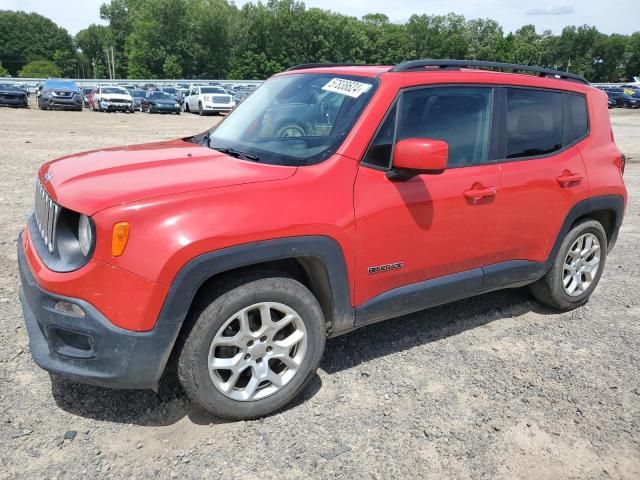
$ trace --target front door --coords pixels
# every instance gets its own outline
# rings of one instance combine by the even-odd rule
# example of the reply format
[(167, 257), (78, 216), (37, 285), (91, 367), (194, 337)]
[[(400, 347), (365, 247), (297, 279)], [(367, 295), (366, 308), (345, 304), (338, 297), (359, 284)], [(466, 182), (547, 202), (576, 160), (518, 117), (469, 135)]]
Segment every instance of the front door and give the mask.
[[(402, 93), (381, 126), (359, 169), (354, 191), (357, 248), (355, 281), (356, 305), (360, 305), (380, 294), (395, 288), (455, 273), (471, 272), (480, 284), (482, 274), (480, 268), (495, 258), (499, 246), (495, 234), (500, 183), (499, 165), (491, 163), (489, 151), (493, 108), (493, 87), (427, 87), (407, 90)], [(449, 144), (448, 168), (442, 173), (417, 175), (407, 181), (393, 181), (387, 178), (393, 143), (406, 138), (425, 138), (443, 140)]]

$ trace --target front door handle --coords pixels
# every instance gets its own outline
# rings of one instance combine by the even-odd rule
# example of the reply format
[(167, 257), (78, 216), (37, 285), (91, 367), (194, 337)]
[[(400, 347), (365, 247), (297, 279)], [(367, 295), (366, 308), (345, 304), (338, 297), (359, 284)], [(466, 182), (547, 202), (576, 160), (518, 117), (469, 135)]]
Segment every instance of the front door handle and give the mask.
[(558, 184), (565, 189), (573, 184), (578, 183), (583, 179), (582, 175), (578, 173), (572, 173), (566, 169), (561, 176), (557, 177)]
[(497, 191), (496, 187), (491, 186), (489, 187), (479, 187), (479, 188), (475, 186), (471, 189), (464, 191), (463, 194), (466, 199), (470, 200), (474, 203), (476, 203), (483, 198), (492, 197), (496, 195)]

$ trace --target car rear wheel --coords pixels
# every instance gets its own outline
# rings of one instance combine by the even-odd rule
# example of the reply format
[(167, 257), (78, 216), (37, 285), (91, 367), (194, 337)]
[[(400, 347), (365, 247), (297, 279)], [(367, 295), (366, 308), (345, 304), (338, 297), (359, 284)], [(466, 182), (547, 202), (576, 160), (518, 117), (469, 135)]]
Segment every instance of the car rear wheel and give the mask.
[(244, 278), (221, 289), (213, 301), (201, 309), (181, 348), (178, 361), (178, 374), (185, 391), (191, 399), (216, 416), (228, 419), (253, 419), (273, 413), (292, 401), (304, 388), (313, 376), (319, 365), (325, 346), (324, 317), (316, 298), (306, 287), (294, 279), (276, 274), (263, 274)]
[(605, 264), (607, 253), (607, 236), (601, 224), (594, 220), (585, 220), (574, 226), (566, 236), (560, 247), (550, 270), (546, 275), (531, 286), (532, 293), (540, 301), (546, 305), (559, 310), (570, 310), (585, 304), (597, 286)]

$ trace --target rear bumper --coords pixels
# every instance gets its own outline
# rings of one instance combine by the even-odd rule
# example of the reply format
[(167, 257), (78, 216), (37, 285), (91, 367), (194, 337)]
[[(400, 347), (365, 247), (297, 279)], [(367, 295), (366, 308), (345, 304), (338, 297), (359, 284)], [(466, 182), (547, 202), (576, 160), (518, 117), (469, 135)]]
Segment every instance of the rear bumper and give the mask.
[[(62, 296), (47, 291), (38, 285), (29, 267), (21, 238), (18, 242), (18, 260), (21, 280), (20, 299), (29, 338), (29, 347), (35, 363), (47, 371), (79, 382), (114, 388), (137, 389), (155, 388), (163, 372), (179, 330), (179, 324), (158, 322), (154, 329), (147, 332), (134, 332), (116, 327), (89, 303), (80, 299)], [(84, 312), (84, 316), (60, 311), (54, 307), (61, 300), (76, 305)]]

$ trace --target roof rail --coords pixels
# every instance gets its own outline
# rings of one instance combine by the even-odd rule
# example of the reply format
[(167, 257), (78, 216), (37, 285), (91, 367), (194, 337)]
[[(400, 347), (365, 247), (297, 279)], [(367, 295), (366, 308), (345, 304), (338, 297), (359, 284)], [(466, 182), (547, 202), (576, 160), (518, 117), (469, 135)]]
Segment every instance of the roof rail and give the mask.
[(396, 65), (389, 70), (391, 72), (405, 72), (419, 70), (425, 67), (437, 67), (443, 69), (473, 68), (506, 70), (514, 72), (532, 72), (537, 73), (541, 76), (553, 77), (590, 84), (585, 78), (579, 75), (552, 69), (533, 66), (486, 61), (470, 60), (430, 59), (407, 61)]
[(293, 66), (284, 71), (291, 71), (308, 69), (315, 68), (341, 67), (360, 66), (370, 66), (366, 64), (352, 63), (309, 63), (305, 64), (301, 64)]

